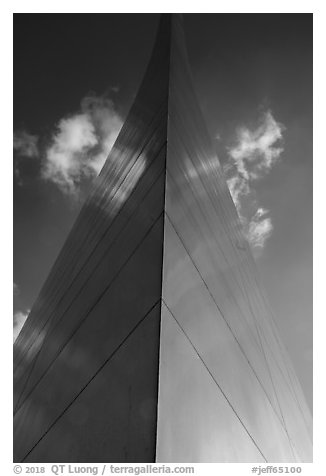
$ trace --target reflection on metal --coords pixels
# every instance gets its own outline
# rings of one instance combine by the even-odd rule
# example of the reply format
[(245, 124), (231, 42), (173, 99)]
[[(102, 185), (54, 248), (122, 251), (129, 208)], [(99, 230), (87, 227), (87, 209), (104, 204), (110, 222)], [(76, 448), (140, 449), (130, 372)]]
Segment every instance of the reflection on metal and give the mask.
[(151, 60), (134, 104), (114, 146), (15, 344), (15, 376), (14, 459), (18, 462), (151, 462), (272, 462), (311, 461), (311, 419), (300, 386), (277, 333), (266, 298), (259, 284), (254, 261), (241, 231), (241, 225), (207, 132), (192, 88), (183, 35), (182, 18), (178, 15), (163, 15)]

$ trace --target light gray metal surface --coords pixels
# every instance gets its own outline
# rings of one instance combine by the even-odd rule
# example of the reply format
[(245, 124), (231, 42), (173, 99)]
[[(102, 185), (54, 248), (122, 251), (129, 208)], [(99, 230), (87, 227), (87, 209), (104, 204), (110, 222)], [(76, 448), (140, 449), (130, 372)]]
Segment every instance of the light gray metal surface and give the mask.
[(274, 327), (271, 314), (258, 282), (256, 269), (248, 245), (242, 236), (240, 223), (217, 158), (211, 145), (191, 84), (180, 16), (174, 16), (172, 26), (167, 163), (163, 276), (162, 298), (163, 302), (159, 392), (157, 461), (232, 462), (263, 461), (272, 462), (311, 461), (311, 420), (302, 392), (298, 386)]

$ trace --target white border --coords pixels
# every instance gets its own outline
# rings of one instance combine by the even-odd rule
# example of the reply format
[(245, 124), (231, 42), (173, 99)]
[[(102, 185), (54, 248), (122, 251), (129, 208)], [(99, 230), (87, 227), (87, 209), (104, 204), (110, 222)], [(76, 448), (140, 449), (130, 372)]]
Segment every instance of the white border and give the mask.
[[(325, 32), (326, 28), (325, 13), (326, 8), (322, 1), (278, 0), (271, 2), (237, 0), (192, 2), (187, 1), (143, 2), (118, 2), (93, 0), (89, 2), (60, 0), (52, 1), (23, 1), (2, 2), (0, 19), (1, 51), (1, 88), (4, 106), (1, 112), (1, 163), (2, 167), (1, 196), (1, 280), (2, 314), (0, 319), (2, 342), (1, 348), (2, 378), (1, 405), (2, 441), (1, 446), (3, 474), (12, 474), (12, 283), (12, 121), (12, 12), (31, 13), (37, 12), (88, 13), (117, 13), (176, 12), (199, 13), (314, 13), (314, 204), (314, 369), (314, 463), (310, 465), (303, 465), (303, 475), (318, 475), (326, 474), (325, 426), (326, 385), (325, 328), (326, 314), (324, 301), (325, 289), (325, 243), (326, 232), (324, 225), (326, 216), (325, 211), (325, 163), (326, 159), (325, 146), (325, 99), (326, 77), (325, 73), (326, 43)], [(222, 475), (237, 474), (241, 475), (250, 474), (250, 465), (245, 464), (211, 465), (196, 465), (196, 475), (207, 474)]]

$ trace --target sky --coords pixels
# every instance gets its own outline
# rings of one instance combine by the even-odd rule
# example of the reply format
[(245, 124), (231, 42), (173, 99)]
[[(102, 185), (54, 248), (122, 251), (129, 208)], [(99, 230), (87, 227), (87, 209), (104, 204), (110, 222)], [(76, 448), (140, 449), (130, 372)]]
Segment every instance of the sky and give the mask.
[[(312, 409), (312, 14), (185, 14), (184, 21), (189, 57), (196, 93), (247, 237), (251, 245), (262, 281), (274, 312), (278, 328), (291, 358), (309, 404)], [(18, 333), (66, 238), (94, 178), (101, 168), (134, 99), (151, 53), (158, 21), (157, 14), (115, 14), (71, 15), (15, 14), (14, 19), (14, 280), (14, 339)]]

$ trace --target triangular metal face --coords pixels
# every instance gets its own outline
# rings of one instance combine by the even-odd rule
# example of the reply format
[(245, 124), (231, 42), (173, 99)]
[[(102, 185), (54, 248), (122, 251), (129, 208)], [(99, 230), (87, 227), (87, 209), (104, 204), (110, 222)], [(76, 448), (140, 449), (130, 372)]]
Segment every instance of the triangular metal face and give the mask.
[(38, 462), (56, 461), (69, 462), (111, 461), (122, 462), (179, 461), (210, 462), (311, 461), (311, 420), (301, 391), (276, 332), (263, 292), (260, 288), (253, 259), (243, 235), (237, 214), (208, 134), (193, 90), (186, 52), (181, 15), (162, 14), (155, 48), (142, 84), (123, 128), (49, 276), (15, 345), (15, 461)]
[(162, 264), (169, 77), (170, 42), (170, 16), (162, 18), (152, 57), (134, 103), (116, 142), (45, 284), (15, 345), (15, 380), (14, 461), (155, 461), (157, 407), (159, 339), (162, 281)]
[(273, 325), (271, 314), (259, 284), (256, 270), (250, 250), (241, 230), (241, 225), (208, 133), (192, 87), (181, 18), (177, 15), (172, 18), (171, 37), (170, 80), (163, 267), (159, 401), (157, 461), (230, 462), (273, 461), (311, 461), (310, 415), (292, 369), (288, 362)]

